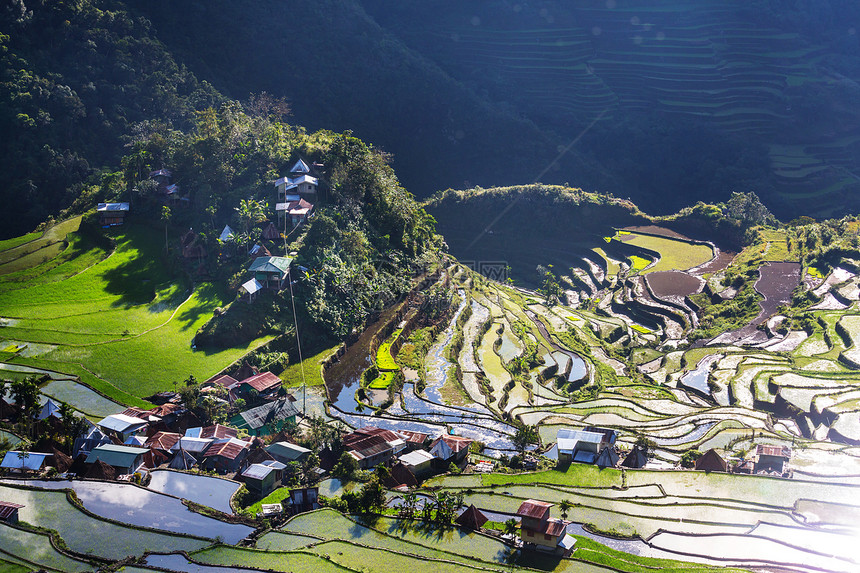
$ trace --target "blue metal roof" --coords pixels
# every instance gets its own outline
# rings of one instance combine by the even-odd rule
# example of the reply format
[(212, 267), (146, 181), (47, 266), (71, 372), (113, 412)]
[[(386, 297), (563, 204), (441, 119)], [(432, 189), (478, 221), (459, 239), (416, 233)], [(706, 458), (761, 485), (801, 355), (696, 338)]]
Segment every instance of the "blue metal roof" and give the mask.
[(0, 467), (8, 469), (25, 469), (33, 471), (37, 471), (41, 469), (47, 457), (53, 454), (48, 453), (26, 452), (15, 451), (9, 450), (5, 455)]

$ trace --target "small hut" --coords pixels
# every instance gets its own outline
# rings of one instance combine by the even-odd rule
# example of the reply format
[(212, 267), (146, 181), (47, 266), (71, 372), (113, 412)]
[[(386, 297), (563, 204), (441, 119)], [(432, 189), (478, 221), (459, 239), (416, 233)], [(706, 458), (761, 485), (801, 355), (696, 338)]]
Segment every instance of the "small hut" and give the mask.
[(695, 469), (709, 472), (713, 471), (722, 472), (727, 472), (727, 463), (714, 449), (710, 449), (701, 456), (695, 463)]
[(261, 234), (262, 238), (269, 240), (277, 240), (281, 238), (281, 234), (279, 230), (273, 222), (269, 222), (263, 229)]
[(642, 448), (636, 445), (631, 452), (627, 455), (622, 463), (623, 467), (635, 469), (642, 468), (646, 465), (648, 459), (646, 451)]
[(469, 529), (476, 530), (480, 529), (489, 519), (472, 504), (459, 516), (455, 519), (455, 523)]
[(116, 480), (116, 470), (111, 466), (100, 460), (98, 460), (90, 466), (86, 473), (86, 477), (91, 479), (110, 480)]
[(600, 468), (615, 467), (617, 464), (620, 458), (619, 454), (611, 447), (606, 447), (600, 453), (595, 463)]

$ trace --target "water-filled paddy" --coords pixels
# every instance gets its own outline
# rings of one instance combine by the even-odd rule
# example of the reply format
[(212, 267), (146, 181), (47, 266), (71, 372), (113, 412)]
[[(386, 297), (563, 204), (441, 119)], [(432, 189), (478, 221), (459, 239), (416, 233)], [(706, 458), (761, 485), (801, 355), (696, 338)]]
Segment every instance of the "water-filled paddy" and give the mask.
[(165, 493), (177, 497), (187, 499), (226, 513), (232, 513), (229, 500), (241, 484), (220, 478), (179, 472), (167, 470), (154, 470), (148, 488), (154, 491)]
[(191, 511), (178, 499), (150, 491), (144, 488), (129, 484), (77, 480), (69, 481), (8, 480), (9, 483), (18, 483), (44, 489), (73, 489), (86, 509), (99, 516), (131, 525), (211, 538), (219, 537), (228, 543), (236, 543), (251, 533), (253, 528), (239, 524), (229, 524)]

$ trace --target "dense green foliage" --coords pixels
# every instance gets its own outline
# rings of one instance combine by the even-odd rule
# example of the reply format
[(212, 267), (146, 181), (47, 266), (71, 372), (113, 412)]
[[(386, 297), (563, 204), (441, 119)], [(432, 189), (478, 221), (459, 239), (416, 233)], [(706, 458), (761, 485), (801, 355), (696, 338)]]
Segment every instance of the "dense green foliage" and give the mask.
[(0, 131), (8, 135), (0, 141), (0, 186), (6, 207), (0, 215), (4, 236), (20, 235), (71, 204), (82, 190), (80, 185), (96, 170), (117, 165), (123, 146), (123, 138), (137, 121), (156, 119), (182, 125), (198, 111), (222, 99), (206, 82), (200, 82), (183, 66), (177, 63), (154, 37), (148, 21), (130, 15), (122, 4), (113, 0), (35, 1), (16, 0), (8, 3), (0, 13)]

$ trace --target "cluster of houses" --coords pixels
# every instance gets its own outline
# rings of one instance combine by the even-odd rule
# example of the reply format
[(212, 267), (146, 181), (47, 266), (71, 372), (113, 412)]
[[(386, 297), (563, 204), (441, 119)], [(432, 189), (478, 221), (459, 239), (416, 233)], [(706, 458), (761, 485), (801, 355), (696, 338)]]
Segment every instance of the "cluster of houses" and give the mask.
[(393, 431), (374, 427), (364, 427), (344, 436), (343, 440), (344, 450), (355, 459), (359, 468), (369, 469), (382, 464), (389, 466), (389, 475), (384, 481), (386, 486), (395, 489), (404, 489), (418, 485), (419, 481), (434, 473), (447, 471), (452, 464), (462, 468), (468, 462), (468, 455), (472, 440), (464, 437), (445, 434), (432, 439), (429, 434), (404, 430)]
[[(614, 445), (618, 436), (614, 430), (590, 426), (580, 430), (563, 428), (558, 430), (557, 437), (558, 460), (561, 465), (576, 462), (594, 464), (601, 468), (618, 466), (621, 457)], [(792, 454), (790, 447), (758, 444), (754, 459), (745, 459), (728, 463), (714, 448), (706, 451), (695, 461), (695, 469), (710, 472), (724, 472), (782, 476), (788, 476), (790, 472), (788, 463)], [(639, 446), (635, 446), (620, 463), (621, 467), (637, 469), (645, 467), (648, 462), (647, 450)]]

